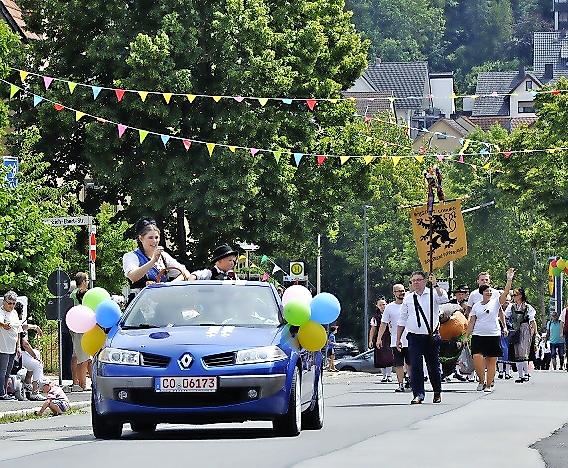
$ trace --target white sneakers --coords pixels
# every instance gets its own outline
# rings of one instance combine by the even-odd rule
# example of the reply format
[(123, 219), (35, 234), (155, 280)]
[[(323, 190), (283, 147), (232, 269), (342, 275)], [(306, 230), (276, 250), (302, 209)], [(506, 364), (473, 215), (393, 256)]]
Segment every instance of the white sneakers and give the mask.
[(485, 384), (480, 382), (477, 387), (477, 391), (483, 391), (485, 388)]

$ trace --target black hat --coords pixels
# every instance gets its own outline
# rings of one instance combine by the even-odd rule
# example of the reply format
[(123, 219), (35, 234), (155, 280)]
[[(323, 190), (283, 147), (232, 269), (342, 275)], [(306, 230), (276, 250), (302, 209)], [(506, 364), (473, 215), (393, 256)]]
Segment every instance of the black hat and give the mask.
[(454, 291), (454, 293), (460, 293), (458, 292), (466, 293), (470, 291), (468, 285), (464, 284), (457, 287)]
[(212, 253), (212, 260), (210, 260), (214, 263), (219, 260), (232, 255), (238, 255), (238, 252), (234, 250), (227, 244), (223, 244), (215, 248), (213, 252)]

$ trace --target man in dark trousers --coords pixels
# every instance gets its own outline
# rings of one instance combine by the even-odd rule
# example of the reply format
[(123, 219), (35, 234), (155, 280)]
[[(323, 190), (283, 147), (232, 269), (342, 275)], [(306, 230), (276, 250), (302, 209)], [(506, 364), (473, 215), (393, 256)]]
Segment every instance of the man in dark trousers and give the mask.
[(439, 325), (439, 305), (448, 302), (447, 293), (437, 285), (435, 276), (431, 274), (429, 279), (433, 287), (433, 309), (430, 311), (430, 287), (427, 287), (425, 273), (418, 271), (411, 273), (411, 280), (413, 292), (405, 297), (401, 308), (401, 313), (397, 329), (397, 347), (400, 351), (402, 347), (401, 339), (403, 332), (407, 330), (408, 352), (411, 369), (411, 386), (414, 397), (410, 404), (421, 404), (425, 397), (423, 373), (423, 357), (426, 362), (428, 373), (434, 392), (433, 403), (441, 403), (441, 372), (439, 356), (440, 338), (438, 331)]

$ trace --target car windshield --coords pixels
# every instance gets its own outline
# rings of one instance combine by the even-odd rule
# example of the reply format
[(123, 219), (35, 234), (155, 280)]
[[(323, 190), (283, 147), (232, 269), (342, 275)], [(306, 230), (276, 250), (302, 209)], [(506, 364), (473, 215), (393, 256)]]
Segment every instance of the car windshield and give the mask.
[(273, 327), (279, 325), (279, 308), (272, 289), (268, 287), (248, 285), (241, 286), (228, 283), (224, 284), (202, 284), (195, 283), (187, 285), (149, 288), (142, 291), (131, 306), (121, 328), (140, 328), (223, 325), (244, 326), (269, 326)]

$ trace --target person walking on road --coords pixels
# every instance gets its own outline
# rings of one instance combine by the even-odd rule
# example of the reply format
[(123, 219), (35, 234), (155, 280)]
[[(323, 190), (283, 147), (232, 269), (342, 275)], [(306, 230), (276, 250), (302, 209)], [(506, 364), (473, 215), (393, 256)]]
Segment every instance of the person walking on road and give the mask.
[(467, 335), (471, 337), (471, 350), (474, 361), (475, 370), (479, 380), (477, 391), (493, 392), (493, 390), (497, 359), (502, 356), (500, 340), (502, 325), (506, 337), (508, 331), (501, 305), (505, 303), (511, 287), (515, 269), (510, 268), (507, 272), (507, 282), (505, 288), (498, 299), (493, 298), (490, 286), (486, 284), (479, 287), (479, 292), (482, 296), (482, 300), (474, 304), (470, 312)]
[[(499, 291), (491, 287), (491, 280), (489, 273), (485, 271), (483, 271), (478, 274), (478, 278), (477, 280), (478, 284), (478, 288), (484, 285), (490, 286), (491, 288), (492, 298), (498, 299), (500, 295)], [(471, 292), (468, 298), (467, 303), (467, 310), (466, 317), (468, 317), (470, 311), (474, 304), (482, 300), (482, 295), (477, 288)]]
[(431, 274), (429, 280), (433, 287), (433, 295), (432, 300), (433, 308), (430, 312), (430, 287), (427, 287), (425, 273), (417, 271), (411, 274), (411, 278), (413, 293), (405, 296), (401, 309), (401, 313), (397, 329), (397, 350), (402, 351), (402, 334), (407, 330), (408, 352), (411, 369), (411, 386), (413, 393), (411, 404), (421, 404), (425, 399), (423, 358), (424, 358), (434, 393), (433, 403), (441, 403), (441, 375), (439, 355), (440, 337), (438, 332), (439, 324), (439, 304), (448, 303), (447, 293), (437, 284), (435, 276)]
[(369, 348), (374, 350), (374, 367), (380, 369), (383, 376), (382, 382), (392, 382), (392, 365), (394, 362), (394, 357), (389, 346), (391, 341), (389, 331), (381, 337), (382, 341), (381, 346), (377, 346), (378, 340), (378, 330), (385, 310), (388, 302), (382, 297), (376, 301), (376, 309), (370, 320), (369, 341)]
[(552, 367), (555, 371), (557, 368), (557, 356), (559, 361), (559, 370), (563, 370), (564, 366), (564, 362), (565, 346), (563, 334), (563, 324), (559, 321), (559, 316), (557, 312), (553, 312), (551, 316), (551, 320), (548, 321), (547, 326), (547, 338), (550, 342), (551, 358)]

